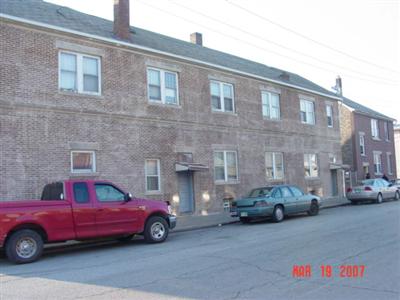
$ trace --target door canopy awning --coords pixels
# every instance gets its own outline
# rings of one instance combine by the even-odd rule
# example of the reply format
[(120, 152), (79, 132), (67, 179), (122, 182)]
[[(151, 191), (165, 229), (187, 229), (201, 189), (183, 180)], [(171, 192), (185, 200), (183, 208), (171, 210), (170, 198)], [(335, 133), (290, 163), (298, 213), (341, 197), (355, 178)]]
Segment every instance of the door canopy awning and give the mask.
[(346, 170), (350, 169), (350, 166), (345, 164), (343, 164), (331, 163), (330, 166), (330, 170), (334, 170), (341, 169)]
[(209, 167), (203, 164), (196, 163), (178, 162), (175, 164), (176, 170), (176, 172), (195, 171), (206, 171), (210, 168)]

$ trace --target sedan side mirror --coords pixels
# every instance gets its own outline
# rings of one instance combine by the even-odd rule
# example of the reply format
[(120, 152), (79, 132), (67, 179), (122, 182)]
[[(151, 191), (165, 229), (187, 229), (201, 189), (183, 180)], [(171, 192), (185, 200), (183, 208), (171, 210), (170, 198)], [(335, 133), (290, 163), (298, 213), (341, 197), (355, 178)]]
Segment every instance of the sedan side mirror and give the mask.
[(127, 193), (125, 196), (125, 197), (124, 201), (127, 202), (131, 201), (133, 197), (131, 193)]

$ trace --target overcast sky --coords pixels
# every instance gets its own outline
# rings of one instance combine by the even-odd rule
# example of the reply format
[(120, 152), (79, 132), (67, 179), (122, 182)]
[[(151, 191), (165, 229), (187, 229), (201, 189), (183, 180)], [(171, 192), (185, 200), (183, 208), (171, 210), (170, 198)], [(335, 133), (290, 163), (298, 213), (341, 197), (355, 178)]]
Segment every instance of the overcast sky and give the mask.
[[(131, 0), (131, 25), (146, 29), (187, 41), (191, 33), (197, 31), (202, 33), (204, 46), (233, 54), (298, 74), (330, 90), (334, 83), (337, 75), (342, 76), (344, 96), (396, 119), (400, 122), (400, 0), (257, 0)], [(46, 0), (110, 20), (113, 20), (113, 0)]]

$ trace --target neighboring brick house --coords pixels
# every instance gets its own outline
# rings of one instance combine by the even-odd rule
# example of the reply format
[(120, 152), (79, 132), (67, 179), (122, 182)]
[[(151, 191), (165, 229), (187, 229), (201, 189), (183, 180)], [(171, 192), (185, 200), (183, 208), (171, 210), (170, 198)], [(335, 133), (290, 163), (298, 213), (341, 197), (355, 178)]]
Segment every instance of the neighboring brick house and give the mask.
[(396, 166), (394, 142), (394, 134), (393, 123), (395, 120), (347, 98), (343, 97), (343, 103), (340, 107), (341, 119), (340, 123), (341, 129), (341, 136), (343, 163), (350, 165), (350, 172), (346, 178), (348, 185), (353, 185), (366, 178), (368, 172), (371, 178), (381, 177), (385, 174), (390, 179), (396, 178)]
[(176, 213), (210, 214), (223, 210), (223, 198), (241, 197), (254, 187), (287, 182), (324, 196), (340, 195), (344, 192), (342, 171), (338, 171), (342, 162), (338, 113), (338, 96), (297, 75), (204, 47), (199, 34), (192, 35), (192, 43), (186, 42), (134, 27), (129, 27), (128, 2), (124, 0), (115, 6), (115, 22), (109, 21), (38, 0), (0, 0), (0, 49), (1, 54), (0, 69), (0, 200), (38, 197), (43, 185), (49, 182), (69, 178), (98, 178), (111, 180), (138, 197), (171, 200)]
[(395, 155), (396, 167), (397, 179), (400, 175), (400, 124), (398, 124), (394, 126), (394, 131), (395, 149)]

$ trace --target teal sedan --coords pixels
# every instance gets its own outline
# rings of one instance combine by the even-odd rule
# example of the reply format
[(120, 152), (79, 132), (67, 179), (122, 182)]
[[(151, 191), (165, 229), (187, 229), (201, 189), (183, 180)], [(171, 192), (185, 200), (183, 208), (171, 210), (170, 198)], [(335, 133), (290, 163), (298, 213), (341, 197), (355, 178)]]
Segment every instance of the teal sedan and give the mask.
[(305, 194), (299, 187), (291, 185), (279, 185), (277, 186), (273, 186), (257, 188), (252, 190), (247, 197), (237, 200), (232, 203), (231, 214), (232, 217), (239, 217), (242, 223), (247, 223), (254, 219), (259, 218), (272, 217), (274, 222), (281, 222), (284, 218), (285, 215), (307, 212), (311, 216), (318, 214), (321, 201), (320, 197), (310, 194)]

